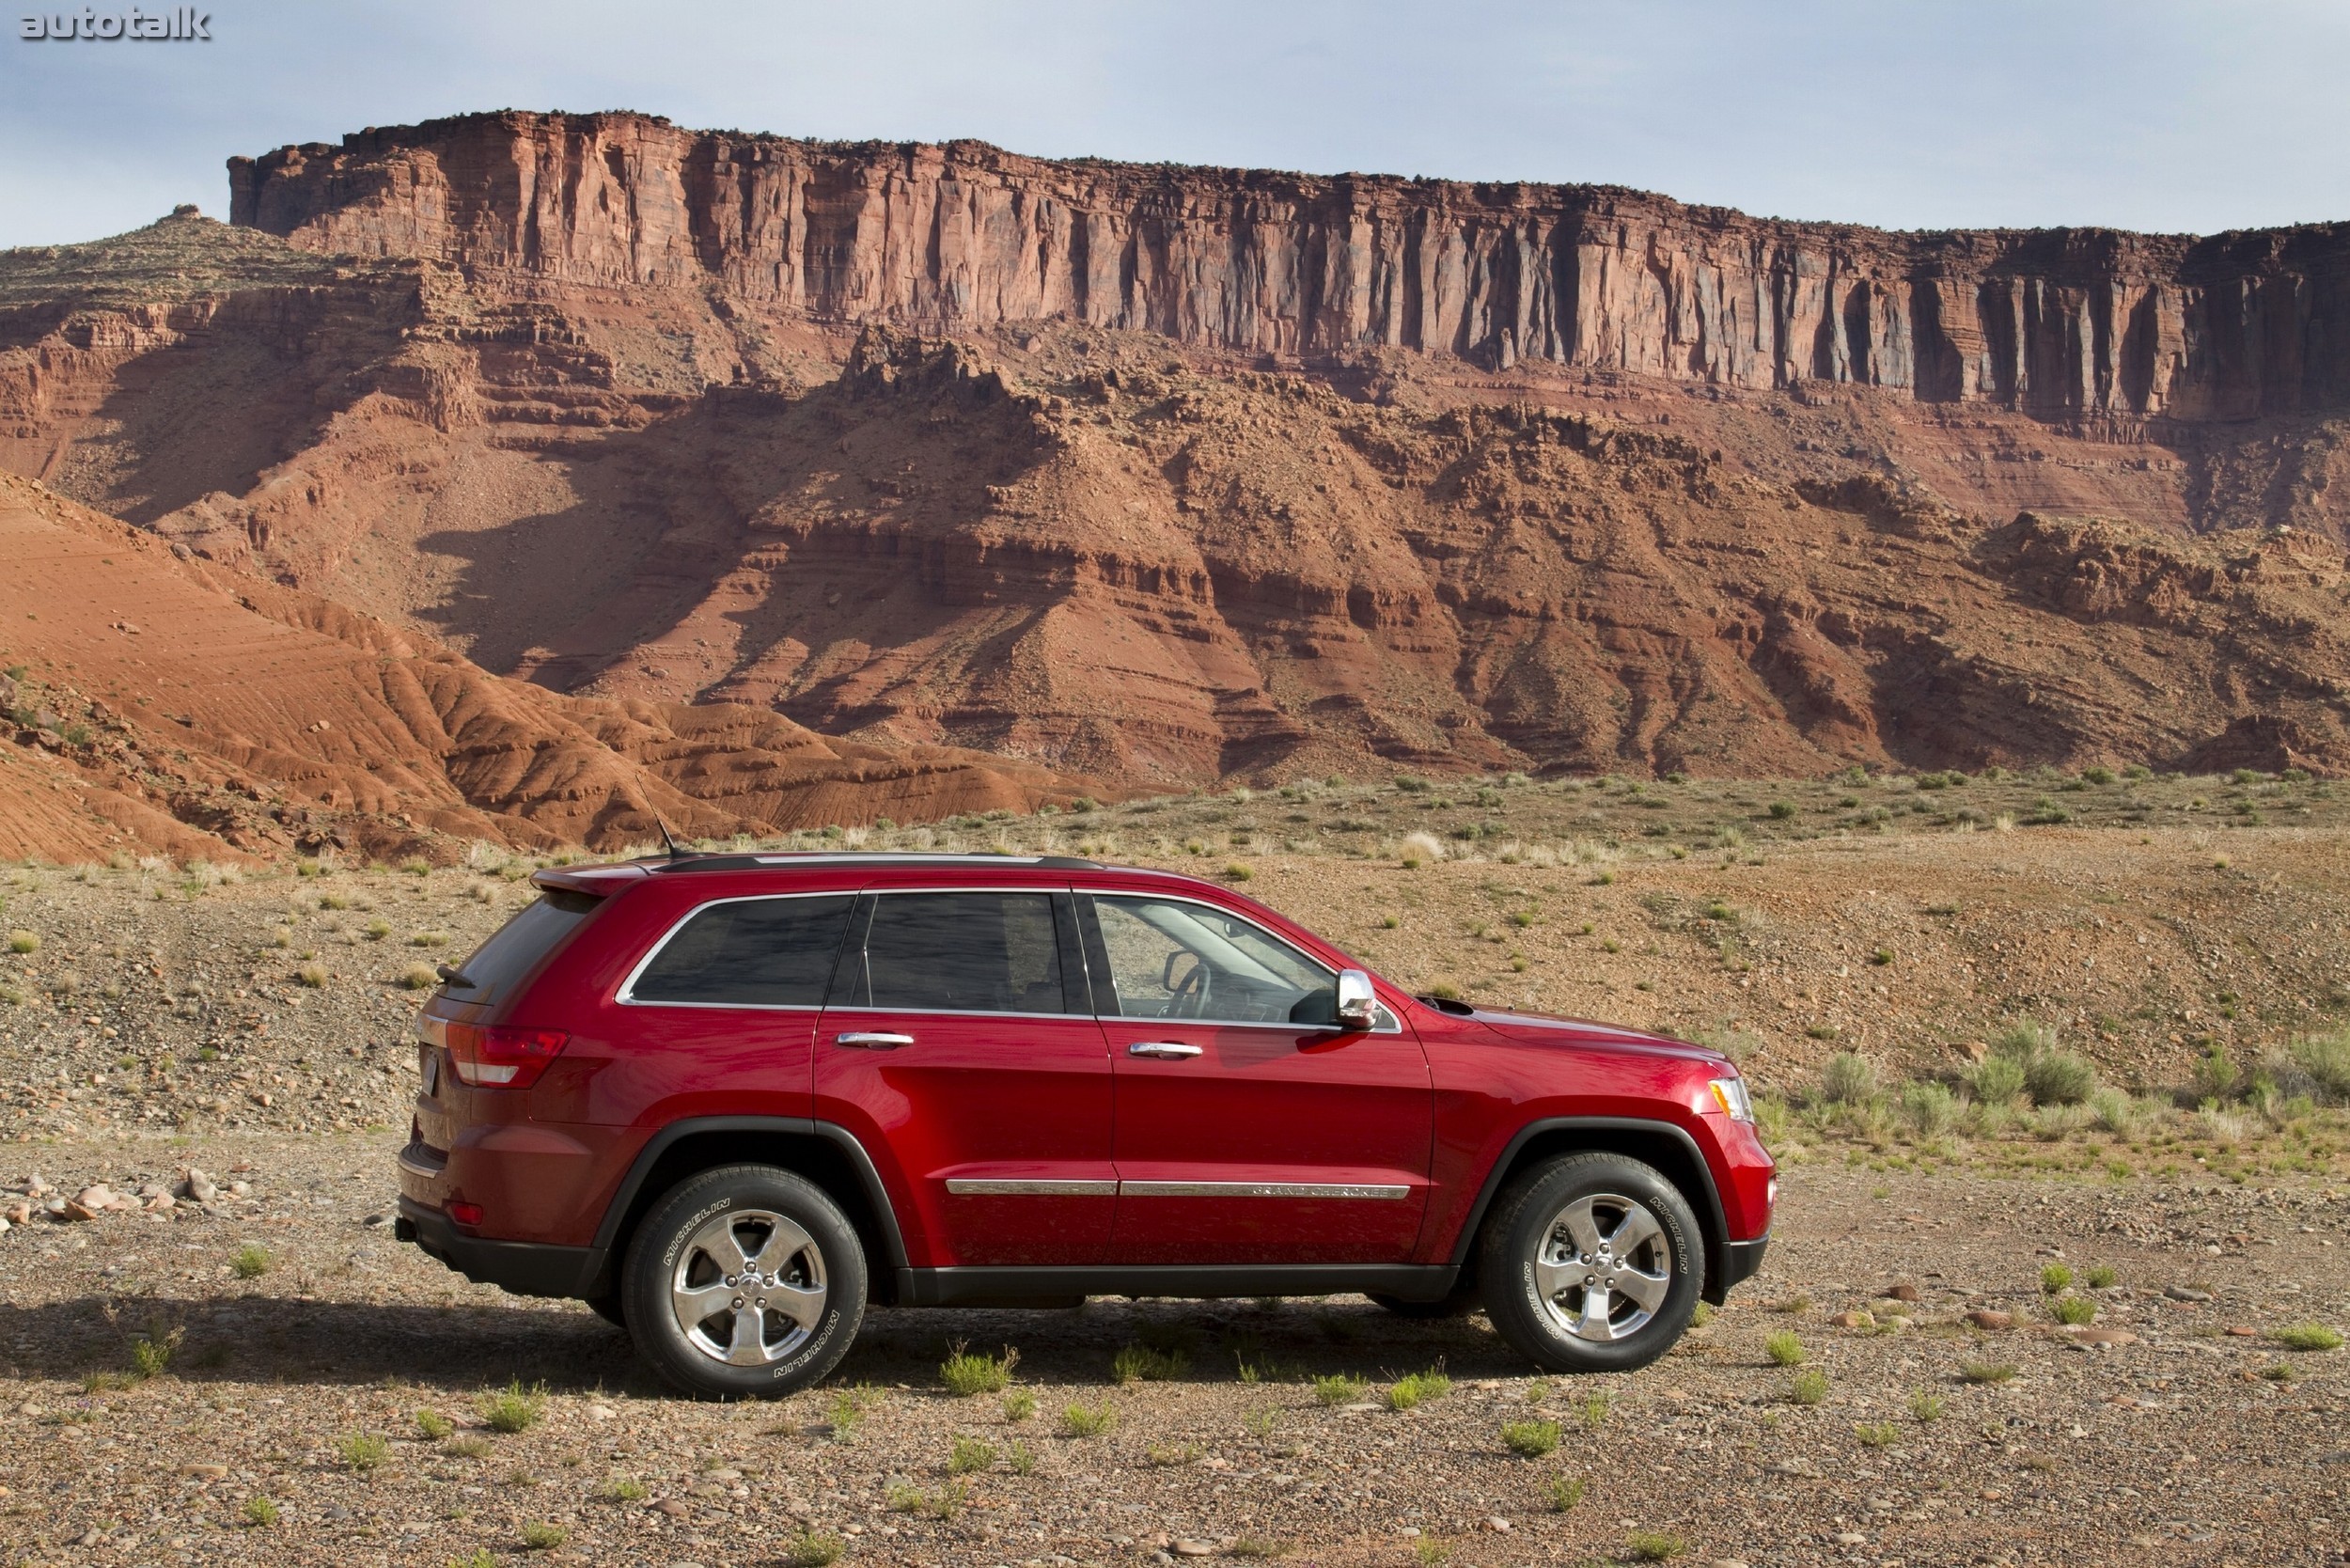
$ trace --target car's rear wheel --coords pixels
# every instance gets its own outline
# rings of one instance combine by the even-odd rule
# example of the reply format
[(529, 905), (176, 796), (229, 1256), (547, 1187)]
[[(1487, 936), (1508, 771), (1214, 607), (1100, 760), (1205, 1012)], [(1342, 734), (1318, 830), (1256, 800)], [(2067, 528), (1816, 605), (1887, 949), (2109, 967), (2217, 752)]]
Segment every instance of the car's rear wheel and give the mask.
[(1624, 1371), (1646, 1365), (1669, 1350), (1684, 1330), (1703, 1284), (1703, 1243), (1694, 1214), (1679, 1190), (1655, 1168), (1627, 1156), (1592, 1152), (1544, 1162), (1518, 1179), (1497, 1199), (1484, 1229), (1480, 1274), (1489, 1318), (1507, 1342), (1545, 1369), (1559, 1372)]
[(861, 1324), (867, 1294), (867, 1264), (854, 1227), (827, 1194), (798, 1175), (767, 1166), (739, 1165), (706, 1171), (671, 1189), (649, 1213), (632, 1239), (622, 1278), (623, 1316), (639, 1351), (669, 1380), (694, 1393), (722, 1398), (784, 1396), (822, 1380), (846, 1354)]

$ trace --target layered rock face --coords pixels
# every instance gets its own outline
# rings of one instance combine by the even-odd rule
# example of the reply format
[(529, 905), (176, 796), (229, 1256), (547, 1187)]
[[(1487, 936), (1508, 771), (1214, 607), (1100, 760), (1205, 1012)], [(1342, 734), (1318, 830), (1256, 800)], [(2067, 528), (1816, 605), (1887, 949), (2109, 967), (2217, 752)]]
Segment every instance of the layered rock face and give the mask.
[(1993, 403), (2058, 422), (2205, 421), (2329, 408), (2350, 400), (2350, 227), (2328, 224), (2198, 239), (2090, 229), (1909, 233), (1761, 219), (1610, 187), (1449, 182), (1038, 160), (979, 144), (833, 144), (681, 129), (650, 117), (501, 112), (380, 130), (231, 162), (232, 219), (322, 253), (424, 257), (583, 283), (707, 287), (830, 322), (886, 321), (953, 330), (1058, 317), (1230, 351), (1310, 355), (1387, 345), (1508, 367), (1522, 359), (1755, 390), (1825, 381), (1895, 389), (1926, 403)]

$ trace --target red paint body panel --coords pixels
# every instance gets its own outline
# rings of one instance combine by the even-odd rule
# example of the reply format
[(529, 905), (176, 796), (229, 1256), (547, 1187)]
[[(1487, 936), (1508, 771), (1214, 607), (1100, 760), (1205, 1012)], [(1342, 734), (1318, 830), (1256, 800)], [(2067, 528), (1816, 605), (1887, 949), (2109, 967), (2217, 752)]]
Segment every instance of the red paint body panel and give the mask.
[[(1172, 893), (1244, 915), (1332, 967), (1355, 966), (1343, 951), (1231, 889), (1170, 873), (992, 863), (963, 865), (822, 862), (683, 872), (640, 864), (540, 873), (540, 886), (603, 900), (543, 962), (487, 1008), (436, 994), (426, 1012), (439, 1018), (566, 1031), (570, 1042), (531, 1089), (511, 1090), (457, 1085), (440, 1051), (436, 1079), (417, 1099), (415, 1135), (400, 1170), (403, 1194), (430, 1206), (479, 1202), (481, 1237), (576, 1247), (591, 1245), (634, 1161), (664, 1127), (697, 1117), (818, 1119), (853, 1134), (875, 1168), (914, 1266), (1095, 1263), (1449, 1262), (1497, 1167), (1522, 1131), (1547, 1119), (1613, 1118), (1668, 1125), (1688, 1135), (1717, 1193), (1727, 1241), (1766, 1235), (1773, 1168), (1750, 1127), (1722, 1114), (1706, 1084), (1735, 1073), (1716, 1053), (1606, 1025), (1491, 1012), (1460, 1016), (1373, 982), (1400, 1033), (1131, 1018), (638, 1004), (617, 999), (627, 978), (663, 937), (705, 902), (745, 896), (914, 888)], [(1223, 1183), (1406, 1188), (1404, 1198), (952, 1193), (953, 1182)], [(889, 1052), (839, 1047), (833, 1037), (849, 1028), (912, 1034), (916, 1044)], [(1149, 1040), (1198, 1044), (1200, 1056), (1181, 1059), (1133, 1058), (1126, 1047)]]

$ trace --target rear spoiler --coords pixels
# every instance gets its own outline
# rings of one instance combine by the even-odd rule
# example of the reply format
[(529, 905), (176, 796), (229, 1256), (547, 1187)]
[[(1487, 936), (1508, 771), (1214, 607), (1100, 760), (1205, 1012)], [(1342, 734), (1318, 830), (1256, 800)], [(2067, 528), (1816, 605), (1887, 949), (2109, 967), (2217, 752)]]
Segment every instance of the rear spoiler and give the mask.
[(601, 899), (619, 891), (624, 886), (642, 879), (649, 873), (643, 866), (632, 864), (567, 868), (546, 868), (533, 872), (529, 879), (532, 885), (543, 891), (562, 891)]

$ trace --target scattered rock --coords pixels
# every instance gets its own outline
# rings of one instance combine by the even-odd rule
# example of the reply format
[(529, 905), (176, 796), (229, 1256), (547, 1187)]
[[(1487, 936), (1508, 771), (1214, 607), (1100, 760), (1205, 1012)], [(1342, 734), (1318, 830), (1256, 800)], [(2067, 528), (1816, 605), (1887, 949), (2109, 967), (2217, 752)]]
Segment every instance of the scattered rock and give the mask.
[(2186, 1287), (2173, 1285), (2165, 1288), (2163, 1294), (2173, 1301), (2190, 1303), (2204, 1303), (2213, 1300), (2212, 1293)]
[(226, 1464), (211, 1463), (191, 1463), (180, 1466), (180, 1473), (190, 1477), (217, 1480), (226, 1479), (230, 1471)]
[(2259, 1332), (2252, 1327), (2241, 1325), (2229, 1325), (2223, 1331), (2226, 1336), (2236, 1338), (2257, 1338)]
[(1916, 1286), (1904, 1283), (1892, 1285), (1886, 1293), (1886, 1298), (1905, 1303), (1915, 1303), (1920, 1300), (1920, 1294)]
[(1875, 1320), (1873, 1315), (1866, 1311), (1846, 1310), (1833, 1315), (1827, 1320), (1831, 1326), (1848, 1329), (1875, 1327)]
[(1987, 1331), (2000, 1331), (2012, 1328), (2014, 1322), (2011, 1313), (1995, 1309), (1980, 1309), (1966, 1313), (1963, 1321), (1976, 1327)]
[(1179, 1557), (1207, 1557), (1215, 1555), (1217, 1548), (1212, 1542), (1190, 1539), (1180, 1539), (1173, 1542), (1170, 1548), (1173, 1554)]
[(2079, 1325), (2068, 1330), (2076, 1341), (2086, 1344), (2100, 1345), (2125, 1345), (2138, 1343), (2138, 1336), (2125, 1329), (2091, 1325)]
[(199, 1204), (212, 1202), (217, 1194), (217, 1189), (212, 1178), (199, 1168), (191, 1167), (184, 1172), (180, 1184), (180, 1194)]

